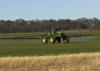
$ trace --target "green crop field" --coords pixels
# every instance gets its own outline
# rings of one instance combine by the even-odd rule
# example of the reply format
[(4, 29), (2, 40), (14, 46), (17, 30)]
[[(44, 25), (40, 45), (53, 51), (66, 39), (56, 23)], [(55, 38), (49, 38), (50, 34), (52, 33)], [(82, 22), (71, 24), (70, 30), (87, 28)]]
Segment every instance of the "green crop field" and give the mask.
[[(45, 55), (55, 55), (64, 54), (77, 53), (92, 52), (100, 52), (100, 33), (98, 32), (79, 32), (75, 33), (67, 33), (70, 35), (93, 35), (91, 36), (87, 36), (81, 37), (83, 36), (79, 37), (78, 36), (76, 37), (71, 37), (71, 43), (60, 43), (50, 44), (52, 43), (44, 44), (42, 43), (42, 39), (11, 39), (12, 38), (11, 36), (13, 36), (15, 38), (15, 36), (18, 36), (15, 34), (0, 34), (0, 55), (1, 57), (6, 56), (36, 56), (40, 55), (38, 56)], [(36, 36), (38, 34), (34, 33), (30, 35), (34, 35), (33, 34)], [(23, 37), (22, 35), (24, 34), (21, 34), (22, 38)], [(8, 38), (9, 36), (10, 38), (9, 40)]]

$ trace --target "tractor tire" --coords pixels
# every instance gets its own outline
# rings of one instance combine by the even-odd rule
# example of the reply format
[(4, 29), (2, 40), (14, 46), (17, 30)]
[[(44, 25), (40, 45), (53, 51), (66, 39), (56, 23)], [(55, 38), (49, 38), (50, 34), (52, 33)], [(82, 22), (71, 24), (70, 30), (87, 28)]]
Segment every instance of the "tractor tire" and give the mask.
[(71, 42), (70, 41), (70, 37), (68, 35), (66, 39), (67, 43)]
[(61, 43), (61, 37), (56, 37), (55, 40), (59, 43)]
[(48, 43), (48, 38), (44, 37), (42, 40), (42, 41), (44, 44)]
[(67, 36), (63, 37), (64, 44), (65, 43), (69, 43), (70, 41), (70, 37), (68, 36)]
[(51, 36), (50, 41), (51, 43), (55, 43), (55, 39), (52, 37)]

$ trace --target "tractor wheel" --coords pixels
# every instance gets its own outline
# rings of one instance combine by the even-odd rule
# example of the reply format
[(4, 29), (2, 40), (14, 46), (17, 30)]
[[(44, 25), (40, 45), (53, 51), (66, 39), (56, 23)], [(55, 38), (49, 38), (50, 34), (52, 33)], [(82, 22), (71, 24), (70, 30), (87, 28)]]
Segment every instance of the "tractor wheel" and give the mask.
[(42, 41), (44, 44), (48, 43), (48, 38), (44, 37), (42, 40)]
[(67, 43), (71, 42), (70, 41), (70, 37), (68, 35), (66, 38)]
[(70, 36), (67, 36), (67, 43), (71, 42), (70, 41)]
[(61, 37), (56, 37), (55, 40), (57, 40), (58, 43), (61, 43)]
[(51, 43), (55, 43), (55, 39), (52, 37), (51, 36), (50, 41)]
[(65, 43), (69, 43), (70, 41), (70, 37), (69, 36), (65, 36), (63, 39), (63, 40)]

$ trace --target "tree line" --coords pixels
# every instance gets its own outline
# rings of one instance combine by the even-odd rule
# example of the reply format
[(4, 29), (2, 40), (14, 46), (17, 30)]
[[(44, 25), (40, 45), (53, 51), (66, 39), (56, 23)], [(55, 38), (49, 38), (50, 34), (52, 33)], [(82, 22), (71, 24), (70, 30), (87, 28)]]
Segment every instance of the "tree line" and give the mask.
[(84, 18), (75, 19), (77, 20), (67, 19), (62, 19), (56, 20), (52, 19), (48, 20), (26, 20), (22, 19), (12, 20), (0, 20), (0, 33), (10, 33), (25, 32), (44, 32), (48, 31), (53, 27), (59, 27), (64, 30), (78, 30), (83, 29), (96, 30), (100, 30), (100, 20), (97, 18), (88, 18), (82, 17)]

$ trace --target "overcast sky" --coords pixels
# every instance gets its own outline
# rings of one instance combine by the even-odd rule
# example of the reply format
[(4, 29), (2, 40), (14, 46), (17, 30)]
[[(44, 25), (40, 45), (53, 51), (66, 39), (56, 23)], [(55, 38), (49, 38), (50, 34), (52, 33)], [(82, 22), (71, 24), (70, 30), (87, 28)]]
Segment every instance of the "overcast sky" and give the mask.
[(66, 18), (72, 19), (76, 19), (81, 17), (85, 17), (90, 18), (96, 17), (100, 19), (100, 0), (0, 0), (0, 19), (17, 19), (22, 18), (27, 20), (38, 19), (68, 19)]

